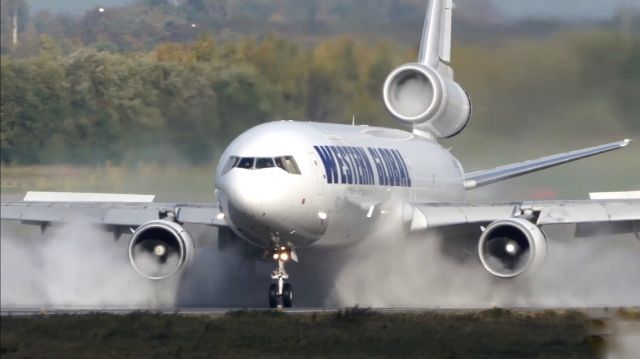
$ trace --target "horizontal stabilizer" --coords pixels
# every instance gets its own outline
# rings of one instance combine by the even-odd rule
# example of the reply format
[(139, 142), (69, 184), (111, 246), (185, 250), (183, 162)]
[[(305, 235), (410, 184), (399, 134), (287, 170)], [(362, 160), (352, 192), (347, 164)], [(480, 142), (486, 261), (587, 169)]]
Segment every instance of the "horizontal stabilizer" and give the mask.
[(625, 192), (594, 192), (590, 193), (590, 199), (597, 200), (625, 199), (640, 199), (640, 191), (631, 191)]
[(67, 192), (52, 192), (28, 191), (22, 201), (31, 202), (118, 202), (141, 203), (148, 203), (153, 202), (155, 195), (123, 194), (101, 193), (89, 193)]
[(632, 141), (626, 138), (625, 140), (608, 144), (545, 157), (539, 159), (502, 166), (492, 169), (473, 172), (465, 175), (465, 189), (471, 189), (479, 187), (526, 174), (570, 162), (580, 159), (615, 150), (625, 147)]

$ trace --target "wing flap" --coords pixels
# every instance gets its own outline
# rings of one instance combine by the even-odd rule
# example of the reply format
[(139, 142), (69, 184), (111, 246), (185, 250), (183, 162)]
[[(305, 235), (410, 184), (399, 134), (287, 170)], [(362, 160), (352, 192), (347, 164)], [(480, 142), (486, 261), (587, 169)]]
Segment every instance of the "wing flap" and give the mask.
[(640, 221), (620, 221), (616, 222), (609, 222), (587, 223), (580, 223), (576, 225), (575, 236), (577, 238), (584, 238), (608, 235), (630, 234), (634, 234), (637, 239), (640, 239)]
[(117, 208), (113, 209), (109, 209), (104, 216), (99, 222), (99, 224), (117, 226), (138, 226), (152, 220), (159, 219), (160, 215), (158, 209), (148, 208)]
[(5, 206), (3, 203), (1, 217), (2, 219), (17, 220), (28, 222), (40, 222), (44, 223), (53, 222), (63, 222), (65, 218), (65, 214), (61, 211), (57, 210), (53, 207), (49, 206), (32, 206), (28, 205), (10, 206)]
[(178, 207), (177, 214), (177, 221), (196, 224), (203, 224), (217, 226), (226, 226), (227, 224), (224, 214), (219, 208), (199, 207)]
[(636, 202), (617, 202), (596, 201), (586, 203), (562, 204), (548, 205), (543, 207), (537, 221), (537, 225), (567, 223), (605, 222), (626, 221), (631, 221), (640, 219), (640, 205)]

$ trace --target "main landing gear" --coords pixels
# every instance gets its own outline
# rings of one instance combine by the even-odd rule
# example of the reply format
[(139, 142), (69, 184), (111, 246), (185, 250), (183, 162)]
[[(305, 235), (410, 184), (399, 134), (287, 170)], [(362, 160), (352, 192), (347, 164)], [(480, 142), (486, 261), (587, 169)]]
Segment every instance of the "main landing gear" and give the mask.
[(290, 259), (294, 259), (295, 253), (285, 247), (278, 247), (273, 253), (272, 258), (277, 261), (278, 267), (271, 275), (272, 279), (277, 280), (277, 283), (270, 284), (269, 291), (269, 304), (271, 308), (283, 307), (288, 308), (292, 307), (293, 295), (293, 291), (290, 283), (285, 283), (285, 280), (289, 278), (289, 276), (285, 269), (285, 263)]

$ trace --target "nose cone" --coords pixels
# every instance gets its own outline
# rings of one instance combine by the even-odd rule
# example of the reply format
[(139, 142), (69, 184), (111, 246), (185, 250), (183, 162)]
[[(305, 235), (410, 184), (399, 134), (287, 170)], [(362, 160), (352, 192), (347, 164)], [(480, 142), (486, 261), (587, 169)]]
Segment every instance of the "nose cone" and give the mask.
[[(229, 209), (238, 212), (244, 216), (253, 217), (260, 215), (264, 206), (265, 192), (263, 186), (253, 174), (248, 171), (235, 169), (226, 175), (225, 185), (221, 187), (222, 194), (226, 199)], [(238, 173), (242, 171), (243, 173)]]
[(318, 173), (309, 155), (314, 150), (309, 145), (317, 142), (316, 133), (301, 123), (280, 121), (262, 124), (248, 130), (236, 138), (223, 153), (217, 170), (216, 184), (221, 205), (235, 232), (252, 243), (265, 247), (278, 243), (290, 242), (292, 246), (305, 246), (318, 239), (326, 231), (327, 223), (326, 219), (319, 218), (319, 209), (324, 206), (320, 190)]
[(318, 239), (323, 227), (315, 209), (315, 220), (313, 215), (314, 211), (313, 205), (307, 198), (303, 177), (289, 174), (279, 168), (256, 170), (248, 170), (235, 168), (225, 175), (219, 181), (218, 195), (228, 218), (238, 233), (254, 244), (265, 247), (271, 246), (275, 240), (287, 242), (301, 246), (307, 245)]

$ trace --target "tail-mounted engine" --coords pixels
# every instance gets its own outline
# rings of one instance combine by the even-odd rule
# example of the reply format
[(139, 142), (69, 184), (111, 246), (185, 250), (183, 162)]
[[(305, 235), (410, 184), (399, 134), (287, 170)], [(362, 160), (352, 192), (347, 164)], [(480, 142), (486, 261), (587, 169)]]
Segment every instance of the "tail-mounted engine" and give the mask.
[[(415, 133), (426, 132), (437, 138), (447, 138), (455, 136), (462, 131), (470, 120), (472, 110), (469, 97), (463, 88), (453, 80), (442, 75), (431, 67), (425, 64), (417, 63), (409, 63), (397, 68), (388, 75), (383, 88), (383, 96), (386, 107), (393, 117), (402, 124), (412, 126)], [(449, 69), (443, 65), (443, 69)]]
[(165, 220), (154, 220), (141, 225), (134, 233), (129, 246), (129, 255), (130, 261), (136, 271), (143, 276), (150, 279), (157, 280), (168, 278), (177, 272), (186, 265), (190, 263), (194, 255), (195, 250), (194, 243), (190, 235), (177, 223)]
[(542, 231), (534, 224), (524, 219), (518, 218), (499, 220), (492, 223), (485, 229), (479, 240), (478, 251), (480, 259), (486, 270), (497, 277), (508, 278), (515, 277), (529, 270), (535, 270), (543, 264), (547, 255), (547, 241)]

